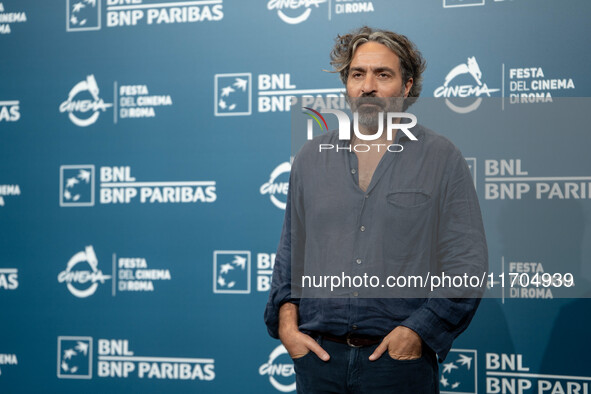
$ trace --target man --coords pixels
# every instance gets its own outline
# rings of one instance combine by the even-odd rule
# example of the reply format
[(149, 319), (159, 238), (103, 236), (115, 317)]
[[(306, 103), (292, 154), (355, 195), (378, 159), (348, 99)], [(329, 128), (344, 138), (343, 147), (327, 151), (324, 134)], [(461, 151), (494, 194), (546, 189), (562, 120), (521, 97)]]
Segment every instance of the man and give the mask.
[[(359, 277), (366, 271), (405, 274), (447, 273), (457, 275), (483, 273), (487, 267), (487, 251), (479, 205), (469, 170), (461, 154), (448, 140), (421, 126), (411, 128), (416, 141), (400, 130), (390, 137), (385, 133), (369, 141), (386, 121), (384, 113), (404, 110), (419, 96), (425, 63), (421, 55), (407, 38), (395, 33), (365, 27), (339, 38), (331, 54), (332, 63), (345, 85), (351, 109), (358, 114), (358, 132), (348, 141), (339, 140), (336, 132), (327, 133), (306, 144), (295, 158), (291, 173), (285, 220), (275, 265), (271, 291), (264, 318), (271, 336), (280, 339), (294, 361), (298, 393), (439, 393), (437, 357), (443, 361), (453, 341), (469, 324), (479, 303), (478, 298), (449, 298), (452, 293), (436, 291), (427, 298), (401, 298), (399, 291), (393, 299), (382, 289), (379, 298), (369, 289), (345, 286), (335, 296), (306, 296), (302, 274), (319, 267), (334, 274), (333, 267)], [(339, 145), (341, 151), (319, 152), (320, 144)], [(371, 143), (371, 149), (355, 149), (362, 143)], [(387, 150), (384, 146), (402, 146), (402, 150)], [(479, 293), (461, 291), (455, 294), (472, 296)]]

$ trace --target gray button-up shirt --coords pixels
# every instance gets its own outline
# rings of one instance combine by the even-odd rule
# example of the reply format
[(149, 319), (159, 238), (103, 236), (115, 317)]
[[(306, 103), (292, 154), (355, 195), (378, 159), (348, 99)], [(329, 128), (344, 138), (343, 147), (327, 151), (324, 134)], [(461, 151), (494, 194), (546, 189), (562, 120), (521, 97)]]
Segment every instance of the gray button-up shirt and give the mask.
[[(405, 148), (400, 153), (386, 152), (377, 167), (366, 192), (358, 186), (358, 164), (356, 154), (342, 149), (319, 152), (319, 144), (330, 144), (344, 148), (349, 146), (349, 141), (338, 141), (338, 132), (330, 132), (308, 142), (297, 155), (292, 167), (285, 221), (276, 259), (270, 295), (264, 318), (271, 335), (278, 338), (278, 310), (285, 301), (299, 304), (299, 328), (304, 332), (316, 332), (344, 335), (349, 332), (383, 337), (398, 325), (403, 325), (417, 332), (426, 344), (444, 359), (457, 335), (467, 328), (479, 303), (479, 298), (445, 298), (447, 293), (427, 291), (424, 298), (401, 298), (401, 293), (394, 293), (396, 298), (388, 298), (388, 288), (351, 287), (346, 286), (330, 291), (306, 293), (301, 287), (303, 274), (315, 274), (359, 276), (365, 273), (374, 274), (384, 283), (387, 275), (436, 275), (441, 273), (479, 275), (486, 272), (488, 255), (480, 210), (470, 171), (459, 150), (447, 139), (420, 125), (411, 130), (419, 140), (410, 142), (401, 131), (397, 133), (395, 142)], [(416, 297), (417, 293), (408, 292), (408, 297)], [(459, 294), (479, 294), (473, 291)]]

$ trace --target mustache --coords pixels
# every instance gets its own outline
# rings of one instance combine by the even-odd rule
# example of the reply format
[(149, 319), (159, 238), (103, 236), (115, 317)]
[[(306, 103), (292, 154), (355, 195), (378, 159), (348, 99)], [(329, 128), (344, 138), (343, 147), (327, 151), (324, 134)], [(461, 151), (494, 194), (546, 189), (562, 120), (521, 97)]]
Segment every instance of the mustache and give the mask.
[(379, 98), (372, 96), (363, 96), (356, 98), (352, 99), (352, 104), (353, 104), (358, 107), (359, 106), (367, 104), (375, 105), (381, 107), (381, 108), (385, 108), (387, 103), (383, 98)]

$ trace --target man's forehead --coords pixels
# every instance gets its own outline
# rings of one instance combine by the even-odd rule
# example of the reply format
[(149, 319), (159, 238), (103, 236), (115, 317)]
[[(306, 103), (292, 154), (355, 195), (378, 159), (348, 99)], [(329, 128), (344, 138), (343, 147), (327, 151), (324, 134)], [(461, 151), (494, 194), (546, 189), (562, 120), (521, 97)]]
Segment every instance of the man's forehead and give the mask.
[(399, 69), (399, 58), (392, 50), (381, 43), (370, 41), (357, 47), (353, 55), (350, 67), (375, 68), (390, 68)]

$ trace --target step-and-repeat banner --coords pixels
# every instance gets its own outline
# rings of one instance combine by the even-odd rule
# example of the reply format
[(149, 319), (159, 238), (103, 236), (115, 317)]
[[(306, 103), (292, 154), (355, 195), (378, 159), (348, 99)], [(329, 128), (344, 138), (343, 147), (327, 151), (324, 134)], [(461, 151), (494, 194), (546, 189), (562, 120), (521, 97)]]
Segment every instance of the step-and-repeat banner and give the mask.
[[(271, 393), (296, 391), (293, 364), (281, 343), (269, 337), (262, 318), (284, 215), (291, 161), (290, 108), (292, 97), (328, 97), (338, 101), (344, 89), (337, 74), (330, 73), (329, 53), (336, 37), (364, 25), (393, 30), (411, 38), (428, 61), (422, 96), (440, 99), (449, 122), (439, 127), (436, 116), (426, 116), (423, 123), (454, 141), (470, 164), (481, 205), (489, 247), (491, 286), (499, 286), (502, 274), (530, 281), (534, 274), (570, 272), (583, 290), (591, 280), (590, 258), (591, 178), (589, 114), (591, 48), (591, 4), (586, 0), (268, 0), (250, 1), (228, 0), (0, 0), (0, 392), (5, 393), (190, 393)], [(495, 298), (484, 299), (474, 320), (440, 367), (442, 393), (591, 393), (590, 293), (562, 299), (556, 287), (527, 283), (519, 288), (504, 287)], [(557, 110), (560, 100), (573, 100), (564, 112)], [(572, 108), (579, 108), (580, 119), (570, 121)], [(531, 111), (531, 117), (511, 117)]]

